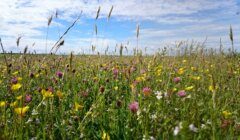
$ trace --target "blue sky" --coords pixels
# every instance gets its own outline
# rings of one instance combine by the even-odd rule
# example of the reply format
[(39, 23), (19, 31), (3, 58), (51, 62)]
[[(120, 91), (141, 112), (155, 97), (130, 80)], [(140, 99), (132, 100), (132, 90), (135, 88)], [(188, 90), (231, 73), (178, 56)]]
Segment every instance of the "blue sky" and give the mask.
[[(16, 52), (24, 49), (27, 44), (30, 51), (36, 50), (39, 54), (45, 52), (46, 41), (47, 21), (48, 17), (58, 11), (59, 15), (58, 19), (54, 18), (49, 30), (47, 50), (49, 51), (51, 47), (59, 37), (73, 21), (82, 10), (83, 12), (82, 16), (77, 24), (64, 39), (66, 44), (60, 48), (59, 53), (68, 53), (72, 51), (75, 53), (91, 53), (91, 45), (95, 45), (98, 52), (103, 53), (109, 45), (109, 54), (113, 54), (116, 46), (122, 44), (128, 47), (130, 53), (136, 45), (136, 26), (140, 24), (139, 48), (143, 50), (147, 47), (147, 53), (153, 53), (166, 46), (172, 47), (181, 41), (186, 41), (191, 42), (192, 40), (202, 42), (207, 38), (206, 45), (209, 48), (219, 48), (219, 40), (221, 37), (225, 50), (230, 49), (229, 30), (229, 26), (232, 25), (234, 33), (235, 42), (235, 46), (240, 52), (240, 0), (150, 0), (63, 0), (0, 0), (0, 35), (6, 50)], [(19, 47), (16, 47), (16, 38), (23, 35)], [(101, 7), (99, 20), (94, 19), (99, 6)], [(107, 17), (112, 5), (113, 6), (112, 17), (108, 22)], [(94, 27), (96, 23), (98, 30), (98, 35), (94, 35)], [(35, 42), (35, 46), (31, 45)]]

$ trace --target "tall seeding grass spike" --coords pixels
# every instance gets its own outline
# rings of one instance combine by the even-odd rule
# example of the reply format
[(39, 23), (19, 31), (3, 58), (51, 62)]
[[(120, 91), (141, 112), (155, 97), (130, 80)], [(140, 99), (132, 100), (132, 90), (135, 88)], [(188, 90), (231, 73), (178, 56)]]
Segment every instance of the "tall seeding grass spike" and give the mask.
[(110, 18), (113, 10), (113, 6), (112, 6), (108, 15), (108, 22)]
[(99, 6), (96, 17), (96, 21), (98, 19), (100, 12), (101, 7)]
[(234, 49), (233, 36), (233, 32), (231, 24), (230, 27), (230, 31), (229, 36), (231, 41), (232, 49), (232, 53), (234, 53)]
[(20, 40), (22, 37), (23, 36), (19, 36), (16, 41), (17, 47), (19, 47), (20, 41)]
[(96, 23), (95, 25), (95, 35), (99, 34), (98, 33), (98, 29)]
[(68, 32), (76, 23), (80, 18), (82, 14), (82, 10), (81, 12), (77, 18), (71, 25), (71, 26), (68, 27), (66, 31), (62, 34), (58, 40), (53, 46), (50, 51), (50, 53), (51, 53), (53, 49), (57, 46), (58, 46), (58, 45), (63, 38)]
[(48, 19), (48, 24), (46, 25), (50, 26), (51, 23), (53, 18), (53, 15), (51, 15)]

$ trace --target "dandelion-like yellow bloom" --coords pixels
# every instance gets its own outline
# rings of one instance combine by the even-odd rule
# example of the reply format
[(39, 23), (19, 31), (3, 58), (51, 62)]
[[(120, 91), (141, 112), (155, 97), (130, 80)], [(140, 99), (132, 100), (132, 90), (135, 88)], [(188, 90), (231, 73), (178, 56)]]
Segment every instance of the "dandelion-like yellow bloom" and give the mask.
[(13, 84), (11, 87), (12, 92), (13, 91), (16, 91), (20, 89), (22, 86), (20, 83), (16, 83), (18, 84)]
[(48, 90), (47, 91), (43, 89), (42, 92), (43, 97), (44, 99), (53, 97), (54, 96), (52, 92)]
[(77, 111), (83, 109), (84, 106), (80, 105), (79, 103), (75, 102), (74, 105), (74, 110)]
[(6, 102), (4, 101), (0, 101), (0, 107), (5, 107), (6, 106)]
[(22, 107), (16, 108), (14, 109), (15, 113), (20, 116), (22, 117), (25, 116), (26, 112), (29, 110), (29, 106), (25, 106), (25, 107), (20, 108)]

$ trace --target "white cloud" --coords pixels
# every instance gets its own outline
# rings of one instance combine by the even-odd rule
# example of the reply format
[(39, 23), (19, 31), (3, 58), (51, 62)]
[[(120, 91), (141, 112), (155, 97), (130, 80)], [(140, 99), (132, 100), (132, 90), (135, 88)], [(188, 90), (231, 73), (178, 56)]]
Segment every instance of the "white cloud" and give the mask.
[[(7, 43), (12, 45), (7, 45), (9, 50), (15, 46), (16, 37), (19, 35), (24, 35), (22, 42), (26, 41), (24, 45), (36, 42), (35, 49), (43, 53), (45, 46), (45, 38), (47, 23), (47, 18), (57, 10), (60, 12), (60, 18), (65, 21), (72, 21), (75, 17), (82, 9), (84, 18), (95, 18), (98, 7), (101, 6), (100, 17), (106, 17), (112, 5), (115, 7), (112, 14), (114, 20), (120, 20), (118, 21), (128, 20), (141, 22), (142, 21), (146, 21), (162, 24), (182, 24), (186, 23), (191, 25), (180, 28), (176, 25), (177, 29), (168, 29), (152, 28), (142, 29), (141, 32), (142, 46), (159, 46), (160, 43), (169, 41), (190, 38), (203, 38), (208, 35), (218, 38), (223, 34), (216, 35), (216, 32), (226, 33), (229, 28), (225, 25), (216, 25), (216, 21), (220, 18), (230, 16), (236, 12), (238, 8), (236, 0), (193, 0), (133, 0), (93, 0), (89, 1), (85, 0), (10, 0), (0, 0), (0, 35)], [(83, 40), (67, 42), (66, 46), (74, 46), (70, 49), (76, 50), (77, 46), (89, 46), (94, 39), (87, 38), (87, 41), (84, 37)], [(117, 39), (106, 39), (102, 38), (95, 42), (100, 46), (115, 46), (115, 44), (120, 43)], [(211, 14), (210, 10), (219, 10), (219, 14)], [(61, 26), (63, 29), (64, 25), (54, 22), (52, 26)], [(62, 51), (67, 52), (70, 50), (64, 47)], [(201, 15), (202, 12), (209, 12), (209, 14)], [(130, 38), (134, 45), (135, 40)], [(202, 34), (205, 29), (206, 31), (205, 35)], [(240, 27), (236, 25), (238, 30)], [(82, 44), (77, 43), (82, 41)], [(54, 42), (50, 40), (49, 43)], [(160, 38), (166, 38), (163, 40)]]

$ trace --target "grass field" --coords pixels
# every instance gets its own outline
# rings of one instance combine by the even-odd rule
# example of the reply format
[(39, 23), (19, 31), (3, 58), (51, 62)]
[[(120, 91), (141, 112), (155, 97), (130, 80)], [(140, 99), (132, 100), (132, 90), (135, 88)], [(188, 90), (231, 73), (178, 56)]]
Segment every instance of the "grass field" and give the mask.
[(240, 57), (221, 54), (217, 55), (196, 53), (196, 54), (169, 57), (158, 54), (153, 56), (130, 56), (126, 57), (110, 56), (77, 56), (73, 55), (67, 56), (47, 55), (49, 56), (24, 54), (20, 55), (5, 55), (6, 61), (1, 54), (0, 77), (0, 139), (102, 139), (106, 140), (113, 139), (228, 139), (240, 139), (240, 67)]

